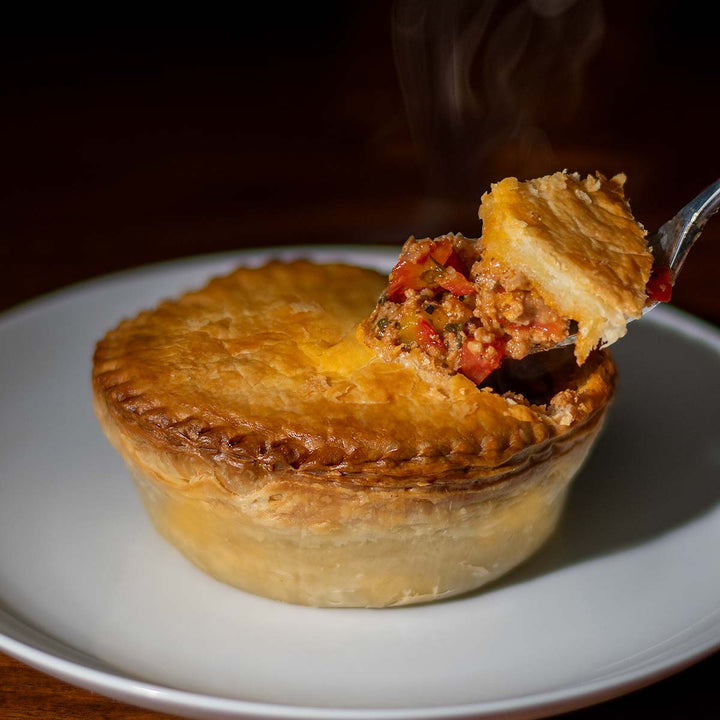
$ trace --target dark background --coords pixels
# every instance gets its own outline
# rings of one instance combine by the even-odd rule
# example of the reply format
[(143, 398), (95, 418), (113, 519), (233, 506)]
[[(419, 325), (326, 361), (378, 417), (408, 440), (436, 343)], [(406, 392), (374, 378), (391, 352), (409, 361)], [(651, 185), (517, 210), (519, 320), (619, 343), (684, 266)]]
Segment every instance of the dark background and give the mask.
[[(94, 17), (59, 5), (50, 15), (8, 10), (0, 27), (0, 270), (0, 310), (74, 282), (129, 267), (184, 256), (262, 246), (361, 243), (400, 245), (409, 234), (432, 235), (452, 230), (475, 236), (481, 231), (476, 208), (489, 183), (508, 175), (530, 177), (561, 169), (628, 173), (627, 189), (636, 217), (652, 230), (720, 175), (720, 74), (717, 61), (717, 33), (701, 2), (599, 1), (383, 2), (244, 5), (238, 18), (198, 7), (186, 15), (119, 6)], [(7, 658), (0, 658), (0, 705), (5, 717), (156, 717), (53, 681)], [(579, 719), (622, 718), (651, 712), (658, 718), (720, 716), (715, 680), (720, 667), (716, 656), (656, 686), (572, 716)], [(677, 283), (673, 304), (720, 325), (720, 299), (716, 278), (720, 263), (720, 219), (710, 223)]]

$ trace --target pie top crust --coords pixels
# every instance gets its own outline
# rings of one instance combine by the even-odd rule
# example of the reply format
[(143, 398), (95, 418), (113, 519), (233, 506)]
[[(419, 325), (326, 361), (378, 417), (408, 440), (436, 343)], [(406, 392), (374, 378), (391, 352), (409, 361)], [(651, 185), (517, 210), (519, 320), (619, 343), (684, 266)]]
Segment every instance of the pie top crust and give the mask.
[(426, 380), (403, 364), (385, 362), (355, 337), (358, 323), (370, 313), (387, 280), (375, 271), (342, 265), (317, 265), (303, 260), (290, 263), (273, 262), (258, 269), (241, 268), (195, 291), (122, 322), (98, 343), (94, 357), (93, 386), (98, 414), (151, 452), (188, 453), (216, 465), (336, 479), (355, 484), (394, 487), (425, 477), (435, 484), (491, 474), (501, 467), (521, 462), (529, 449), (537, 450), (583, 426), (604, 410), (614, 389), (614, 368), (607, 352), (595, 352), (581, 368), (568, 362), (554, 380), (554, 398), (537, 405), (518, 395), (479, 388), (462, 374)]
[(646, 287), (653, 266), (653, 257), (647, 246), (645, 230), (633, 217), (622, 190), (626, 179), (622, 173), (608, 180), (600, 174), (583, 179), (577, 174), (558, 172), (548, 176), (525, 182), (507, 178), (493, 185), (491, 191), (483, 196), (479, 214), (483, 222), (483, 262), (522, 272), (534, 285), (536, 291), (549, 306), (578, 323), (577, 360), (582, 363), (595, 346), (610, 344), (625, 334), (627, 320), (639, 317), (647, 300)]

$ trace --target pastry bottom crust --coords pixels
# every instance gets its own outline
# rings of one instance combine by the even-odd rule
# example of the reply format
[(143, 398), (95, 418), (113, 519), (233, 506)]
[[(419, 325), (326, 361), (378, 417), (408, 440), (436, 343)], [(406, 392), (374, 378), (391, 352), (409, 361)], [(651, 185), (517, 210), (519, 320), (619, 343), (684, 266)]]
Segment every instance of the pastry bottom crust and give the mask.
[(571, 481), (584, 461), (602, 425), (602, 411), (512, 469), (478, 479), (466, 478), (458, 488), (425, 484), (401, 488), (370, 488), (304, 478), (301, 490), (304, 505), (329, 507), (324, 522), (310, 523), (292, 513), (268, 510), (277, 487), (250, 495), (233, 493), (214, 481), (183, 481), (176, 475), (172, 483), (158, 476), (156, 460), (118, 431), (108, 434), (126, 459), (143, 504), (157, 530), (194, 564), (219, 580), (252, 593), (287, 602), (323, 607), (386, 607), (425, 602), (472, 591), (496, 579), (532, 555), (556, 528)]

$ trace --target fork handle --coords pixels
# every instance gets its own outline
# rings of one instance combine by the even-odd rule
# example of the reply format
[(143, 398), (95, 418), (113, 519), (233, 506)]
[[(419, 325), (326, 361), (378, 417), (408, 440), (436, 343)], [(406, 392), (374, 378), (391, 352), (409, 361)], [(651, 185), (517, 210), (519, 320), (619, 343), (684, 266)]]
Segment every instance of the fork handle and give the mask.
[(706, 223), (711, 216), (720, 209), (720, 178), (704, 190), (691, 201), (657, 231), (659, 248), (663, 257), (655, 259), (660, 261), (670, 269), (674, 280), (685, 260), (689, 251), (701, 233)]

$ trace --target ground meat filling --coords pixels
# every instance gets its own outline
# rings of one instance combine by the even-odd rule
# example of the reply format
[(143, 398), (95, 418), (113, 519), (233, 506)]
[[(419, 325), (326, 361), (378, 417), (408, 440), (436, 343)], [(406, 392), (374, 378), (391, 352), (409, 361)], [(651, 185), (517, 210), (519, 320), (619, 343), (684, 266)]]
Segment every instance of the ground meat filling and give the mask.
[(412, 358), (411, 350), (419, 349), (422, 360), (439, 370), (452, 374), (461, 373), (480, 385), (500, 365), (504, 358), (520, 359), (536, 351), (551, 348), (567, 336), (569, 324), (542, 301), (521, 273), (509, 273), (493, 263), (483, 261), (481, 243), (459, 235), (449, 234), (435, 239), (409, 239), (402, 248), (398, 262), (390, 273), (389, 284), (373, 313), (363, 327), (366, 342), (390, 353), (406, 353)]
[(568, 335), (569, 322), (545, 304), (533, 290), (527, 279), (522, 273), (505, 271), (496, 264), (480, 262), (473, 265), (471, 275), (478, 289), (475, 299), (474, 315), (480, 319), (483, 327), (497, 336), (505, 338), (504, 355), (519, 360), (539, 350), (544, 350), (554, 346)]

